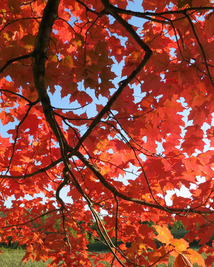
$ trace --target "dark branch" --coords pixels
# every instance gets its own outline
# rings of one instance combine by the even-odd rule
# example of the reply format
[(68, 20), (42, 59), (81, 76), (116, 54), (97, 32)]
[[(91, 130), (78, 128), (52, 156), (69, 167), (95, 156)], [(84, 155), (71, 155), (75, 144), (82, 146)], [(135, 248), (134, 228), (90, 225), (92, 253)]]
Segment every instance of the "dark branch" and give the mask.
[(34, 52), (31, 53), (17, 57), (12, 59), (8, 60), (4, 66), (0, 69), (0, 73), (1, 73), (10, 65), (14, 62), (20, 61), (20, 60), (29, 58), (34, 56)]
[(173, 208), (165, 207), (158, 204), (151, 203), (140, 199), (130, 197), (124, 194), (119, 191), (104, 178), (95, 165), (94, 165), (79, 152), (75, 150), (75, 155), (92, 171), (99, 180), (113, 195), (118, 197), (124, 200), (146, 206), (147, 207), (155, 208), (161, 210), (172, 213), (187, 213), (206, 214), (214, 214), (214, 212), (209, 209), (197, 210), (194, 208), (183, 208), (185, 209)]
[(106, 14), (111, 14), (125, 29), (125, 30), (129, 32), (134, 39), (140, 46), (145, 52), (145, 55), (142, 61), (132, 73), (124, 80), (120, 82), (120, 86), (100, 112), (96, 117), (89, 127), (88, 129), (82, 137), (80, 141), (76, 146), (75, 149), (78, 150), (84, 141), (90, 134), (93, 130), (99, 123), (102, 118), (110, 109), (113, 104), (117, 99), (123, 91), (126, 86), (140, 73), (150, 58), (152, 54), (152, 52), (148, 45), (139, 37), (130, 24), (129, 24), (113, 10), (111, 5), (109, 5), (109, 2), (104, 0), (102, 1), (105, 7)]

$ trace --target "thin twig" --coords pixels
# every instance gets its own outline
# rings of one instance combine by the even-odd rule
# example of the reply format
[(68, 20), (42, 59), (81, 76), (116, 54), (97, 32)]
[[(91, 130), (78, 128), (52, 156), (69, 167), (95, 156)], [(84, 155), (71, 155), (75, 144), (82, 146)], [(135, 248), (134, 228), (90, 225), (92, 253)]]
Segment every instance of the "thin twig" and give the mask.
[(0, 69), (0, 73), (1, 73), (10, 65), (15, 62), (20, 61), (20, 60), (29, 58), (34, 56), (34, 52), (31, 52), (31, 53), (17, 57), (11, 59), (7, 61), (5, 65)]

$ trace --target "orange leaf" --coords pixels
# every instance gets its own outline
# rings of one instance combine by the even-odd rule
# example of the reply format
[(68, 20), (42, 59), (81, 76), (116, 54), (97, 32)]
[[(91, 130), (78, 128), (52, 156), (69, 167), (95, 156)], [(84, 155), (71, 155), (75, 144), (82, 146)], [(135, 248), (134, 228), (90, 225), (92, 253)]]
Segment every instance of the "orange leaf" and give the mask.
[(175, 258), (174, 267), (193, 267), (193, 266), (190, 262), (186, 257), (185, 255), (179, 253), (177, 257)]
[(10, 122), (13, 122), (14, 120), (13, 115), (10, 113), (8, 113), (3, 110), (2, 110), (0, 114), (0, 120), (2, 124), (2, 125), (6, 125)]
[(177, 251), (181, 252), (185, 250), (189, 247), (189, 243), (185, 240), (182, 238), (180, 239), (173, 239), (170, 241), (171, 245), (173, 245)]
[(161, 242), (167, 244), (172, 243), (170, 242), (172, 238), (173, 240), (173, 237), (170, 231), (167, 227), (163, 226), (162, 226), (157, 225), (153, 226), (158, 233), (158, 234), (155, 238)]
[(193, 263), (197, 263), (199, 266), (206, 267), (205, 264), (205, 262), (203, 258), (199, 253), (194, 250), (190, 249), (189, 248), (187, 252), (185, 252), (186, 257)]
[(166, 246), (161, 246), (160, 248), (150, 253), (148, 259), (151, 262), (156, 262), (161, 260), (163, 263), (163, 261), (167, 261), (169, 256), (168, 249), (168, 247)]

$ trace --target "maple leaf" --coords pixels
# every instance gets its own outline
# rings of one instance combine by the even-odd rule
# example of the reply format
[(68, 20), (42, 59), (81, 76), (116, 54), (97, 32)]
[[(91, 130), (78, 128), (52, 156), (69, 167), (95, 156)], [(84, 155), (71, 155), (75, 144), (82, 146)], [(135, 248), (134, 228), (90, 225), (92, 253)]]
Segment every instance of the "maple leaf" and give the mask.
[(165, 262), (165, 264), (168, 260), (168, 253), (169, 255), (168, 250), (169, 250), (168, 247), (162, 246), (161, 247), (153, 252), (150, 253), (148, 258), (150, 262), (159, 262), (157, 261)]
[[(202, 151), (203, 151), (204, 143), (202, 139), (203, 134), (203, 130), (201, 129), (199, 125), (195, 125), (193, 126), (189, 126), (185, 129), (187, 129), (187, 132), (185, 136), (185, 140), (182, 144), (182, 147), (187, 153), (192, 154), (195, 150), (196, 148)], [(197, 146), (193, 145), (196, 144), (197, 144)]]
[(21, 4), (21, 0), (13, 1), (15, 0), (8, 0), (8, 5), (11, 10), (14, 14), (20, 14), (21, 12), (21, 7), (20, 9)]
[(192, 263), (196, 263), (200, 266), (204, 267), (206, 266), (205, 263), (204, 259), (197, 251), (190, 249), (188, 249), (188, 250), (185, 255), (186, 255), (186, 256)]
[(154, 226), (153, 226), (157, 232), (159, 234), (156, 237), (156, 239), (163, 243), (167, 244), (168, 245), (171, 241), (173, 238), (173, 237), (170, 231), (167, 227), (156, 225)]
[[(201, 255), (189, 248), (189, 242), (200, 239), (200, 253), (205, 252), (207, 256), (206, 263), (211, 265), (213, 254), (206, 244), (210, 239), (213, 229), (214, 210), (213, 197), (213, 129), (214, 69), (213, 2), (208, 0), (135, 1), (97, 0), (58, 0), (38, 1), (2, 0), (0, 12), (0, 165), (0, 208), (1, 242), (8, 242), (8, 238), (27, 247), (23, 262), (51, 259), (49, 266), (57, 266), (62, 263), (67, 266), (91, 266), (92, 262), (97, 266), (111, 265), (118, 266), (141, 266), (150, 264), (167, 263), (170, 255), (175, 257), (175, 266), (205, 265)], [(181, 219), (188, 232), (184, 239), (175, 239), (167, 226), (173, 224), (175, 219)], [(109, 253), (88, 253), (87, 244), (99, 238), (109, 249)], [(169, 190), (181, 192), (172, 195), (168, 202)], [(156, 248), (155, 239), (163, 244), (160, 248)], [(7, 201), (12, 197), (10, 208)], [(188, 192), (188, 199), (183, 192)], [(182, 192), (183, 185), (187, 190)]]
[(170, 244), (174, 246), (175, 250), (181, 252), (185, 251), (189, 246), (189, 243), (185, 240), (181, 238), (182, 239), (177, 239), (173, 238), (170, 242)]
[(178, 255), (175, 259), (174, 266), (176, 267), (180, 266), (189, 267), (193, 267), (193, 266), (190, 261), (186, 258), (186, 256), (182, 254), (178, 254)]

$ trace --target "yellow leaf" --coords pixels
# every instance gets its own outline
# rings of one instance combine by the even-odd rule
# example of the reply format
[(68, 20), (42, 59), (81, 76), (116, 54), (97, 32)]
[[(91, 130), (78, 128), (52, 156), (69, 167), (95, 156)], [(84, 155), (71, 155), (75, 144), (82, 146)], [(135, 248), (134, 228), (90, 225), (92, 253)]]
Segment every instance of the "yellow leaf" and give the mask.
[(65, 56), (62, 60), (61, 62), (62, 64), (71, 68), (75, 65), (74, 64), (73, 60), (71, 56)]
[(7, 41), (10, 41), (12, 36), (11, 32), (5, 32), (4, 31), (3, 36)]
[(58, 62), (58, 59), (57, 55), (54, 55), (49, 58), (52, 62)]
[(38, 144), (38, 142), (37, 141), (33, 141), (32, 144), (33, 146), (37, 146)]

